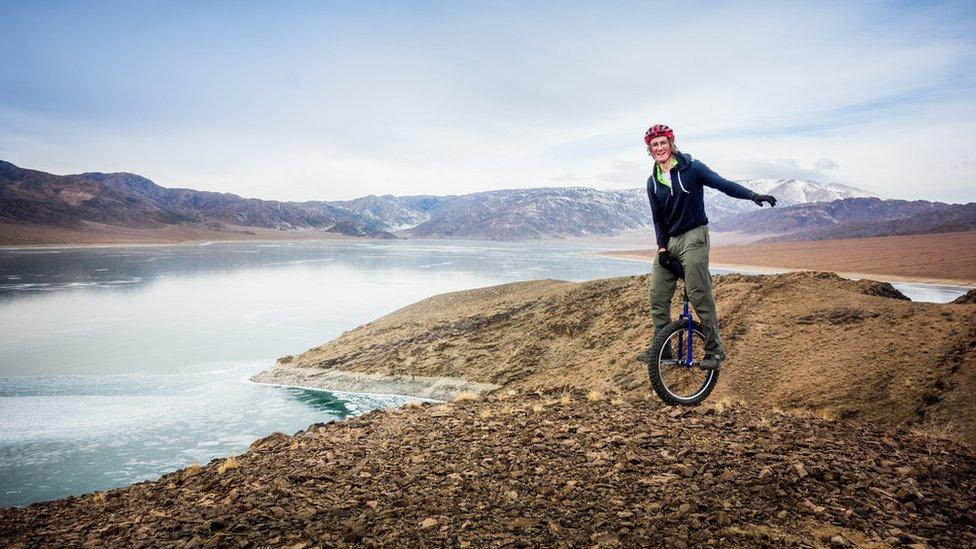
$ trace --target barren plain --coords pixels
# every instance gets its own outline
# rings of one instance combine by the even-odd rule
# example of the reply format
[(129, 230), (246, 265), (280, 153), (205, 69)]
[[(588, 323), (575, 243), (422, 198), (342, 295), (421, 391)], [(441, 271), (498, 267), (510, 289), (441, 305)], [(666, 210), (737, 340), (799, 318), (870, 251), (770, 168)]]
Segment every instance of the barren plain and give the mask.
[[(716, 267), (736, 268), (765, 267), (787, 270), (816, 270), (837, 272), (846, 276), (862, 277), (883, 276), (888, 280), (968, 285), (976, 285), (976, 230), (957, 233), (930, 234), (800, 242), (756, 243), (737, 245), (715, 244), (710, 253), (711, 266)], [(651, 261), (653, 249), (604, 252), (610, 256)]]

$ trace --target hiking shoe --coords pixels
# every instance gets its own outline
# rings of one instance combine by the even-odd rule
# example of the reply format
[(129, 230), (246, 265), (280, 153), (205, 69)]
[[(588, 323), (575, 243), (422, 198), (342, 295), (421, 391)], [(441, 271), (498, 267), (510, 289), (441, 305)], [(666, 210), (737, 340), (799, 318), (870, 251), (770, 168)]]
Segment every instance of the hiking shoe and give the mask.
[(706, 354), (705, 358), (699, 363), (699, 368), (706, 370), (720, 370), (723, 358), (725, 358), (721, 355), (715, 354)]

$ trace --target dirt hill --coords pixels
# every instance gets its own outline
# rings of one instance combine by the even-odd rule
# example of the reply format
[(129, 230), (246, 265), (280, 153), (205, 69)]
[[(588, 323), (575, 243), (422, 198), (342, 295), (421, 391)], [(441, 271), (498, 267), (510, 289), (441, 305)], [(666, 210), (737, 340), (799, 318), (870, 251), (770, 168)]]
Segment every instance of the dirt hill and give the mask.
[(972, 290), (961, 296), (952, 302), (955, 304), (976, 304), (976, 289)]
[(973, 546), (976, 542), (976, 452), (970, 447), (879, 427), (760, 411), (739, 406), (667, 409), (646, 398), (634, 401), (586, 400), (579, 394), (547, 401), (531, 397), (499, 398), (374, 412), (353, 420), (317, 425), (290, 437), (279, 433), (255, 442), (245, 455), (183, 470), (128, 488), (0, 511), (0, 538), (6, 546), (210, 547), (471, 546), (523, 547), (628, 546), (812, 547)]
[[(729, 358), (712, 399), (750, 403), (761, 408), (811, 412), (826, 417), (853, 418), (876, 424), (919, 430), (973, 444), (976, 438), (976, 346), (976, 305), (911, 303), (887, 283), (852, 281), (827, 273), (802, 272), (770, 276), (725, 275), (715, 278), (716, 301)], [(577, 283), (543, 280), (444, 294), (416, 303), (344, 334), (331, 342), (295, 357), (284, 357), (270, 373), (299, 369), (311, 372), (327, 369), (397, 376), (441, 376), (497, 385), (522, 392), (592, 389), (633, 398), (649, 394), (646, 370), (632, 357), (650, 342), (648, 277), (625, 277)]]

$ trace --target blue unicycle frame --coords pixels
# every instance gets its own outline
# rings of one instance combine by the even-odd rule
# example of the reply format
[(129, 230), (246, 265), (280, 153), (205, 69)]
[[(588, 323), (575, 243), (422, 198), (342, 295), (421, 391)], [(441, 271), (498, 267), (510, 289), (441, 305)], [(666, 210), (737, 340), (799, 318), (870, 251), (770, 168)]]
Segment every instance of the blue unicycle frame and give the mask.
[[(686, 286), (683, 292), (683, 309), (678, 320), (686, 320), (687, 332), (688, 336), (686, 345), (683, 341), (684, 333), (678, 333), (678, 347), (683, 350), (685, 355), (683, 359), (677, 356), (678, 361), (688, 368), (692, 367), (693, 347), (693, 337), (690, 336), (693, 334), (693, 320), (689, 306), (689, 300)], [(674, 261), (672, 269), (677, 278), (684, 280), (685, 274), (682, 266), (680, 262)]]
[(682, 340), (685, 334), (681, 333), (678, 334), (678, 347), (684, 351), (685, 355), (683, 359), (679, 358), (680, 362), (686, 367), (692, 367), (693, 346), (693, 337), (690, 336), (693, 334), (693, 321), (689, 306), (689, 299), (685, 290), (684, 295), (683, 310), (678, 320), (686, 320), (688, 338), (686, 345)]

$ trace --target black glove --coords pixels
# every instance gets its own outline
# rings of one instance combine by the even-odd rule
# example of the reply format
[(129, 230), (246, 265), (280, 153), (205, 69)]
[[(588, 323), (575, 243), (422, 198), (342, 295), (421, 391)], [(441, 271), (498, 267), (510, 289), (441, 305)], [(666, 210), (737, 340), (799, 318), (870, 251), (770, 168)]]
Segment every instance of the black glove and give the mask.
[(684, 274), (683, 269), (679, 261), (672, 256), (668, 251), (658, 252), (658, 261), (663, 267), (674, 274), (677, 278), (684, 278)]
[(754, 194), (751, 200), (755, 203), (762, 208), (763, 202), (769, 203), (771, 207), (775, 207), (777, 200), (774, 196), (768, 195)]
[(673, 259), (669, 251), (666, 250), (658, 253), (658, 261), (662, 267), (671, 271)]

